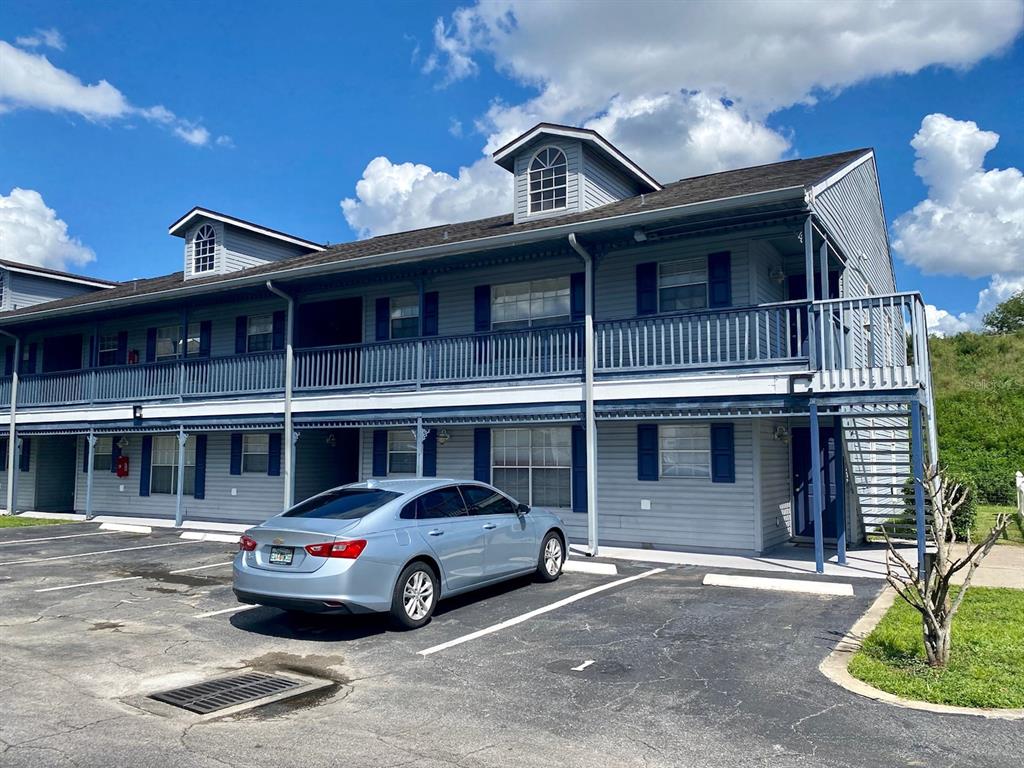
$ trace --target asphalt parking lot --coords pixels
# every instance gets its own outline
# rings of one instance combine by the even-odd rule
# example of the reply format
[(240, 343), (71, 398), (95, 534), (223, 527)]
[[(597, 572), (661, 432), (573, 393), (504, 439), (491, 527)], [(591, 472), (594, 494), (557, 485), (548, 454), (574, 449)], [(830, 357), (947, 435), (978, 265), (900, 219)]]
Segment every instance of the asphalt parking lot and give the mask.
[[(908, 711), (863, 699), (833, 685), (816, 670), (819, 663), (875, 597), (879, 582), (858, 582), (853, 597), (823, 597), (700, 586), (706, 569), (678, 566), (653, 573), (646, 563), (620, 564), (618, 576), (566, 574), (554, 585), (522, 580), (441, 604), (431, 624), (415, 632), (395, 632), (379, 617), (306, 617), (236, 604), (230, 589), (231, 543), (182, 540), (176, 532), (158, 529), (149, 534), (100, 532), (92, 523), (0, 530), (0, 743), (3, 766), (538, 766), (740, 766), (1017, 765), (1024, 750), (1024, 728), (1018, 723)], [(151, 712), (137, 705), (142, 695), (243, 670), (297, 672), (331, 681), (329, 686), (305, 696), (215, 720)]]

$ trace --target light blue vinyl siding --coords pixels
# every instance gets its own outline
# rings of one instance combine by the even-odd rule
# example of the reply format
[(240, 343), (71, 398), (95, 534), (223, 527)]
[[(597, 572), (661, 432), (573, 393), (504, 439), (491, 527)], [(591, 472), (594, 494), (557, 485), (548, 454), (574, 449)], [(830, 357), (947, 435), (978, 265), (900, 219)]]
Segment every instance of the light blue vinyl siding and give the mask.
[(583, 192), (581, 210), (586, 210), (637, 195), (640, 191), (636, 184), (625, 174), (617, 170), (588, 146), (583, 146), (583, 168), (582, 172)]
[(760, 449), (760, 494), (762, 537), (762, 550), (767, 549), (790, 540), (792, 532), (791, 451), (789, 441), (777, 440), (774, 436), (777, 427), (789, 428), (787, 420), (761, 420), (759, 429)]
[[(40, 438), (34, 436), (30, 441), (30, 458), (29, 471), (23, 473), (18, 467), (18, 454), (15, 458), (15, 470), (18, 476), (16, 482), (16, 507), (18, 511), (34, 510), (36, 480), (40, 447)], [(0, 507), (6, 507), (7, 481), (7, 465), (5, 461), (0, 468)], [(8, 435), (6, 425), (3, 432), (4, 437)]]
[[(262, 236), (222, 222), (211, 220), (200, 220), (185, 233), (184, 256), (184, 278), (203, 277), (214, 274), (224, 274), (308, 253), (310, 249)], [(216, 239), (213, 270), (195, 274), (193, 270), (193, 239), (199, 228), (207, 223), (214, 228)]]
[(5, 270), (4, 310), (12, 310), (79, 295), (101, 289), (66, 281), (8, 271)]

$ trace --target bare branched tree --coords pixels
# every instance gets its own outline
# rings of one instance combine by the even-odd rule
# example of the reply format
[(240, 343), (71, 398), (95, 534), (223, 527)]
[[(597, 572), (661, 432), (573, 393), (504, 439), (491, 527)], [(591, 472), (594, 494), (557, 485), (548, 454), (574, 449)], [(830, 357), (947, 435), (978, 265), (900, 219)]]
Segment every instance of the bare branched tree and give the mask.
[[(930, 567), (923, 573), (899, 552), (883, 527), (887, 548), (886, 566), (888, 582), (900, 597), (920, 613), (923, 621), (923, 638), (929, 666), (946, 667), (950, 655), (952, 622), (970, 586), (975, 570), (1005, 530), (1010, 519), (1008, 514), (999, 514), (991, 531), (977, 544), (972, 544), (968, 534), (965, 555), (957, 559), (952, 552), (957, 538), (951, 523), (957, 511), (967, 500), (968, 489), (959, 484), (948, 484), (945, 474), (930, 467), (925, 470), (925, 477), (915, 481), (922, 483), (932, 511), (931, 542), (934, 551)], [(950, 597), (951, 578), (965, 569), (963, 581), (955, 598)]]

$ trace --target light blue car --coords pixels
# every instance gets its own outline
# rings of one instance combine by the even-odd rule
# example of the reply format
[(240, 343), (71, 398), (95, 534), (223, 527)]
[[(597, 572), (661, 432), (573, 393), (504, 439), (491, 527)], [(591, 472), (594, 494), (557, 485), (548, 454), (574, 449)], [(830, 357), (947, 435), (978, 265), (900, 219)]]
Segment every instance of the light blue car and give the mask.
[(389, 612), (397, 626), (412, 629), (426, 624), (440, 599), (534, 572), (539, 580), (551, 582), (560, 576), (568, 544), (558, 516), (519, 504), (492, 486), (476, 481), (432, 479), (370, 480), (325, 491), (247, 531), (241, 538), (234, 566), (234, 592), (240, 602), (304, 612), (352, 613)]

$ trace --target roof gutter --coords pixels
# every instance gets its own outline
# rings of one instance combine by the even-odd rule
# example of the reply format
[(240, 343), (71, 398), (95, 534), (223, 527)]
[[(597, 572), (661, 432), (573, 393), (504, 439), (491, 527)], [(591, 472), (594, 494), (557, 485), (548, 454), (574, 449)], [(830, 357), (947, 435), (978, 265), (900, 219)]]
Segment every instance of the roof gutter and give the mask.
[(13, 325), (17, 323), (80, 314), (85, 310), (101, 309), (110, 306), (129, 306), (151, 302), (155, 299), (171, 299), (181, 295), (198, 296), (220, 292), (229, 289), (260, 286), (268, 280), (282, 281), (357, 270), (364, 267), (397, 265), (432, 257), (522, 245), (566, 237), (571, 233), (586, 234), (609, 229), (635, 227), (681, 215), (710, 213), (740, 207), (751, 207), (796, 199), (804, 200), (805, 188), (801, 185), (618, 215), (581, 222), (575, 222), (525, 231), (391, 252), (249, 275), (192, 286), (185, 285), (171, 289), (125, 297), (105, 299), (81, 305), (48, 309), (0, 319), (0, 325)]

